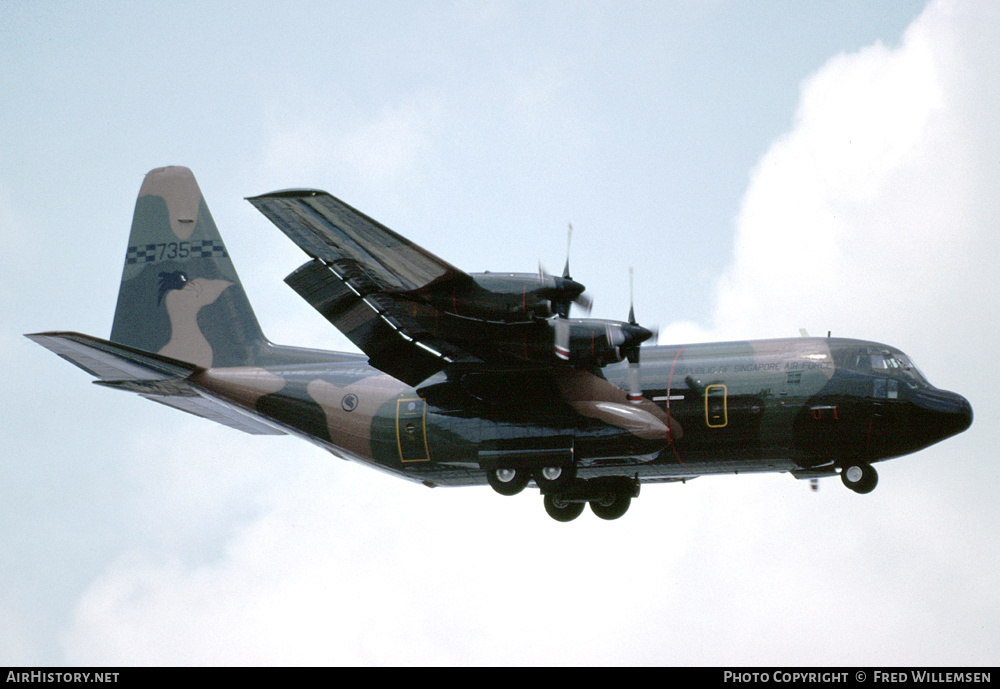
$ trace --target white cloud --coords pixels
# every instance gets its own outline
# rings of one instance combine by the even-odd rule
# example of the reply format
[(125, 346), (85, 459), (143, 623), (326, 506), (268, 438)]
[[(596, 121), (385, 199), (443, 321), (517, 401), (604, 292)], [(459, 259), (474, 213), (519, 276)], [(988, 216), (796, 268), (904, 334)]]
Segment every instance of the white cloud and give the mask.
[[(591, 577), (578, 569), (589, 545), (599, 544), (607, 560), (597, 563), (598, 570), (625, 579), (633, 576), (614, 563), (637, 562), (626, 553), (637, 553), (645, 571), (662, 571), (676, 566), (684, 548), (642, 550), (640, 537), (602, 524), (605, 528), (573, 529), (548, 521), (534, 495), (502, 501), (487, 488), (431, 491), (386, 477), (365, 480), (361, 471), (331, 472), (308, 460), (298, 479), (279, 484), (265, 514), (235, 534), (218, 560), (197, 567), (131, 552), (115, 563), (81, 600), (65, 642), (68, 661), (106, 664), (203, 663), (374, 663), (405, 664), (477, 662), (546, 663), (548, 653), (566, 653), (565, 638), (537, 620), (550, 620), (557, 629), (575, 628), (583, 646), (598, 648), (607, 630), (583, 631), (593, 616), (589, 608), (575, 604), (591, 596)], [(630, 619), (640, 615), (642, 600), (624, 599), (618, 604)], [(672, 522), (690, 526), (692, 518), (675, 505)], [(621, 621), (611, 627), (617, 636), (626, 632)], [(514, 559), (532, 566), (512, 566)]]
[(975, 278), (995, 266), (999, 238), (981, 231), (996, 221), (997, 210), (991, 198), (981, 196), (982, 178), (996, 178), (995, 162), (985, 165), (969, 156), (982, 132), (962, 125), (970, 99), (976, 102), (963, 69), (991, 64), (971, 55), (961, 64), (953, 58), (965, 46), (954, 27), (966, 7), (937, 2), (910, 26), (899, 49), (876, 45), (854, 54), (836, 56), (805, 83), (793, 131), (774, 144), (756, 168), (737, 221), (736, 260), (721, 282), (715, 320), (718, 327), (730, 335), (790, 333), (805, 325), (816, 335), (832, 328), (835, 334), (868, 337), (916, 338), (943, 320), (961, 329), (960, 317), (972, 315), (967, 292), (982, 289), (995, 296), (996, 289)]

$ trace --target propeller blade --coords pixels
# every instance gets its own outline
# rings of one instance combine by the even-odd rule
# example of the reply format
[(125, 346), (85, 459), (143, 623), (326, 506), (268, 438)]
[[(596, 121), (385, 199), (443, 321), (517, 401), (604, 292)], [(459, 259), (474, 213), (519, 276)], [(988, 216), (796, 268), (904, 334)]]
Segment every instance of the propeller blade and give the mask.
[(630, 403), (639, 403), (643, 398), (641, 385), (639, 364), (638, 359), (634, 362), (630, 358), (628, 366), (628, 392), (627, 397)]
[(634, 304), (633, 281), (633, 269), (630, 265), (629, 270), (629, 278), (630, 300), (630, 309), (629, 311), (628, 322), (633, 325), (637, 325), (634, 313)]
[(631, 327), (644, 331), (634, 337), (635, 343), (623, 351), (628, 361), (628, 400), (633, 403), (639, 403), (643, 398), (643, 392), (641, 384), (640, 371), (640, 348), (641, 342), (652, 336), (652, 332), (640, 326), (631, 326)]
[[(567, 245), (566, 260), (562, 277), (568, 281), (572, 281), (574, 285), (580, 285), (570, 278), (569, 262), (573, 229), (572, 224), (568, 222), (567, 239)], [(571, 301), (587, 311), (588, 315), (591, 311), (593, 306), (593, 300), (581, 290), (581, 292), (575, 295)]]
[(570, 331), (571, 327), (568, 318), (561, 316), (557, 316), (554, 321), (554, 348), (556, 356), (563, 360), (568, 360), (570, 356)]
[(538, 266), (539, 286), (546, 294), (550, 301), (554, 300), (558, 289), (557, 278), (549, 273), (539, 259)]
[(628, 398), (630, 402), (637, 403), (643, 399), (640, 375), (640, 349), (641, 343), (653, 337), (653, 331), (639, 326), (634, 314), (634, 271), (630, 265), (629, 272), (630, 306), (628, 318), (628, 326), (626, 326), (628, 344), (622, 346), (622, 351), (628, 359)]
[(567, 242), (566, 260), (562, 277), (565, 279), (571, 279), (570, 276), (569, 262), (572, 233), (573, 229), (571, 223), (568, 223)]

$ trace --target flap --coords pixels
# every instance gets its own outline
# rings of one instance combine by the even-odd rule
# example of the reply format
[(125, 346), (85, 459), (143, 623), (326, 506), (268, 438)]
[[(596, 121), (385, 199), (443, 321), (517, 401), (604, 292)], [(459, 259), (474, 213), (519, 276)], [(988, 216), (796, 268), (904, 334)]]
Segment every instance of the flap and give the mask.
[(455, 364), (479, 364), (480, 360), (458, 347), (437, 337), (412, 316), (391, 292), (381, 291), (366, 269), (353, 260), (341, 259), (330, 265), (315, 259), (302, 266), (284, 280), (367, 355), (372, 366), (409, 385), (415, 386), (433, 374)]

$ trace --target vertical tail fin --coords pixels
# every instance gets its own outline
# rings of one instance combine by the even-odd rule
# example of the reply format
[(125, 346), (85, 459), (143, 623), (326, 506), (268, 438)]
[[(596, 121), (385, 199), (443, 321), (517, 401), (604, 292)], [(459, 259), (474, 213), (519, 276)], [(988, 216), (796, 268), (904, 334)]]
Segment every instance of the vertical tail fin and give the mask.
[(251, 365), (268, 345), (191, 170), (184, 167), (165, 167), (152, 170), (146, 176), (137, 199), (111, 336), (112, 341), (206, 367)]

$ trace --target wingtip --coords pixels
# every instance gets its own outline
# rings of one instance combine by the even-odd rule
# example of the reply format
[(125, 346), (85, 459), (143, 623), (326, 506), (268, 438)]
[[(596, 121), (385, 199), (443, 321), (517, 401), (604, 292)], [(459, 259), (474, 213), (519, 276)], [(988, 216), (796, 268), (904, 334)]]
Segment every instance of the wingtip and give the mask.
[(81, 337), (85, 337), (82, 333), (78, 333), (73, 331), (43, 331), (45, 332), (29, 333), (24, 334), (25, 337), (34, 341), (38, 341), (42, 339), (60, 337), (67, 337), (72, 336)]
[(329, 193), (319, 189), (299, 188), (292, 188), (270, 192), (255, 196), (245, 197), (245, 200), (250, 201), (278, 198), (303, 198), (319, 196), (329, 196)]

